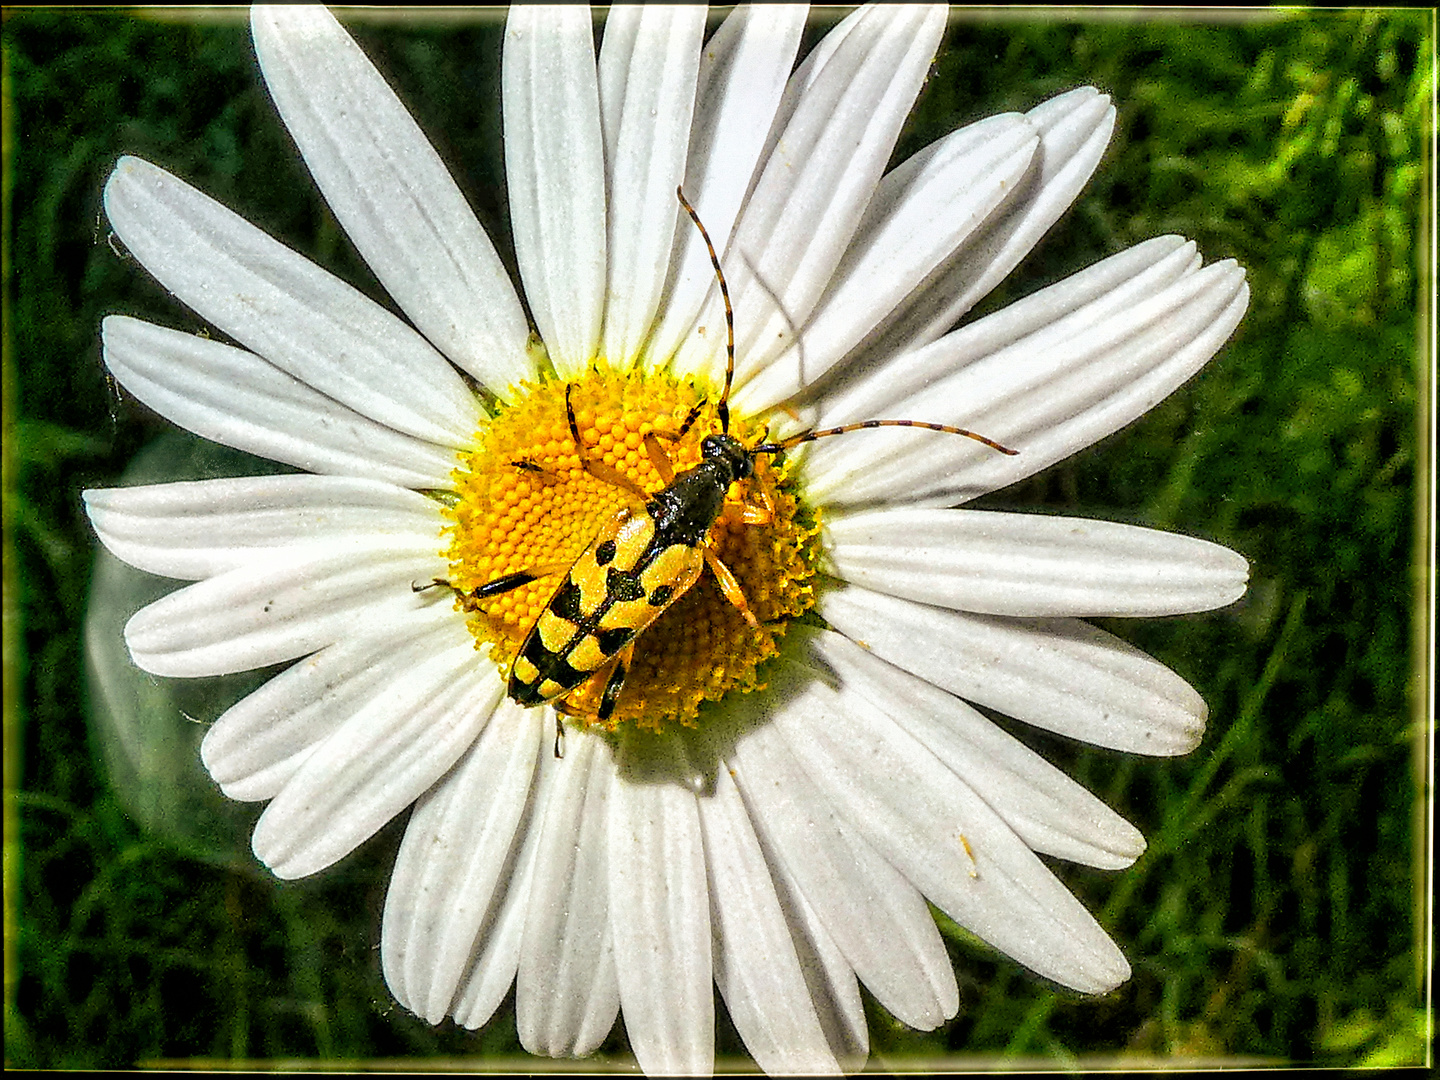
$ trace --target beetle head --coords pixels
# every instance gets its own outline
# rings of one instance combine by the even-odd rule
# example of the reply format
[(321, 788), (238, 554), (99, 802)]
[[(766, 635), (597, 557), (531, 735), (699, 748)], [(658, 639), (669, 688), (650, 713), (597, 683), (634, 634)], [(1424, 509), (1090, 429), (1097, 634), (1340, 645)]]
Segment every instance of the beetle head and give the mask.
[(745, 479), (753, 475), (753, 456), (738, 439), (726, 434), (709, 434), (701, 441), (701, 452), (702, 460), (722, 463), (731, 474), (733, 480)]

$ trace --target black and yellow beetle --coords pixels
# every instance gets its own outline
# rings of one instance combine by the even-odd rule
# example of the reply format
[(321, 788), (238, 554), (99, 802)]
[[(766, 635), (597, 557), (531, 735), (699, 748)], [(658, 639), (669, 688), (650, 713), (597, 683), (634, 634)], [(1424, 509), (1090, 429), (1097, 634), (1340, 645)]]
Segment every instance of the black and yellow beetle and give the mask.
[[(559, 712), (567, 712), (564, 699), (610, 666), (594, 718), (603, 723), (611, 717), (628, 672), (637, 637), (697, 581), (708, 564), (724, 595), (753, 626), (757, 624), (736, 578), (712, 550), (710, 533), (722, 511), (730, 486), (753, 476), (757, 455), (774, 454), (815, 439), (868, 428), (907, 425), (970, 437), (1008, 455), (1018, 452), (962, 428), (909, 420), (871, 420), (801, 434), (748, 447), (729, 434), (728, 400), (734, 373), (733, 313), (725, 279), (708, 232), (679, 188), (679, 201), (700, 231), (716, 273), (724, 303), (727, 334), (727, 365), (724, 389), (716, 408), (721, 430), (702, 438), (699, 464), (676, 475), (655, 434), (646, 435), (645, 447), (665, 486), (651, 494), (602, 462), (587, 458), (566, 386), (566, 410), (570, 431), (586, 471), (598, 479), (628, 491), (643, 504), (641, 508), (626, 506), (615, 512), (576, 561), (568, 567), (545, 567), (504, 575), (467, 593), (439, 578), (434, 583), (452, 588), (469, 606), (563, 570), (566, 575), (512, 658), (507, 691), (512, 700), (527, 707), (549, 703)], [(741, 516), (745, 524), (766, 524), (770, 519), (771, 507), (746, 505)], [(663, 437), (678, 441), (692, 428), (702, 406), (696, 405), (677, 433)], [(544, 472), (530, 462), (520, 461), (516, 467)]]

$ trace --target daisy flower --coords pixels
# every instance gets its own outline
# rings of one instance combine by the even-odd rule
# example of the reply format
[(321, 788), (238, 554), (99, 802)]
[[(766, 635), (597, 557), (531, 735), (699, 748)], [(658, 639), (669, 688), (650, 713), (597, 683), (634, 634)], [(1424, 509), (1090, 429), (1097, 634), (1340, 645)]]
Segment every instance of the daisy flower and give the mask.
[[(646, 1072), (711, 1070), (715, 984), (755, 1061), (771, 1073), (856, 1068), (869, 1050), (860, 984), (903, 1023), (930, 1030), (958, 1011), (957, 979), (926, 902), (1042, 977), (1086, 993), (1105, 993), (1129, 977), (1124, 955), (1038, 856), (1121, 869), (1144, 849), (1138, 831), (971, 705), (1101, 746), (1155, 755), (1185, 753), (1199, 742), (1206, 706), (1175, 673), (1078, 617), (1168, 615), (1218, 608), (1244, 592), (1245, 560), (1200, 539), (1100, 521), (959, 509), (959, 504), (1027, 477), (1127, 424), (1192, 376), (1227, 340), (1249, 298), (1242, 270), (1170, 235), (1139, 244), (987, 317), (953, 328), (1070, 205), (1103, 154), (1115, 117), (1107, 96), (1087, 87), (956, 130), (887, 172), (886, 164), (943, 36), (945, 8), (878, 6), (854, 11), (796, 66), (804, 7), (739, 7), (706, 39), (703, 7), (612, 7), (597, 57), (587, 8), (514, 8), (502, 55), (505, 158), (519, 285), (512, 281), (440, 158), (363, 52), (323, 9), (256, 9), (252, 31), (266, 86), (327, 202), (403, 319), (153, 164), (123, 158), (103, 196), (115, 236), (168, 289), (215, 330), (204, 337), (118, 315), (103, 323), (104, 363), (133, 396), (188, 430), (305, 472), (86, 492), (102, 543), (133, 567), (194, 582), (136, 613), (124, 632), (134, 663), (155, 675), (194, 678), (294, 663), (220, 716), (203, 742), (204, 765), (230, 797), (269, 802), (253, 833), (254, 854), (283, 879), (327, 868), (413, 804), (382, 918), (383, 973), (400, 1004), (430, 1021), (482, 1026), (514, 985), (520, 1041), (537, 1055), (586, 1055), (620, 1017)], [(756, 618), (749, 622), (708, 569), (640, 633), (612, 716), (598, 720), (608, 665), (566, 699), (562, 755), (553, 705), (524, 707), (506, 693), (519, 648), (560, 588), (607, 522), (697, 463), (701, 438), (724, 429), (746, 446), (878, 417), (962, 426), (1018, 450), (1013, 456), (950, 434), (887, 427), (754, 455), (755, 476), (735, 484), (704, 538)], [(734, 309), (734, 387), (725, 402), (726, 318), (704, 239), (679, 209), (677, 187), (689, 194), (719, 253)]]

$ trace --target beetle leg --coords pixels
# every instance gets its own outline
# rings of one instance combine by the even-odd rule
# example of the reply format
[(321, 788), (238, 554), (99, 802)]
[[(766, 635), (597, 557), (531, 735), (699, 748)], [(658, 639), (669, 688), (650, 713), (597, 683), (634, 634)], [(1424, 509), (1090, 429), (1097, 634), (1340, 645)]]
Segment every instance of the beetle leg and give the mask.
[(563, 717), (573, 717), (587, 725), (596, 723), (598, 719), (596, 713), (570, 708), (563, 698), (551, 702), (550, 705), (555, 713), (556, 727), (556, 732), (554, 744), (554, 755), (557, 760), (564, 758), (565, 727)]
[(644, 437), (644, 445), (651, 462), (660, 478), (663, 485), (667, 486), (674, 480), (674, 468), (669, 456), (661, 445), (656, 432), (649, 432)]
[(600, 723), (607, 723), (614, 710), (626, 676), (632, 661), (635, 648), (635, 641), (633, 638), (617, 655), (613, 668), (606, 682), (597, 710), (597, 718)]
[(468, 592), (462, 590), (446, 579), (436, 578), (424, 585), (411, 582), (412, 591), (417, 593), (439, 586), (450, 589), (469, 610), (474, 610), (480, 601), (505, 593), (539, 579), (569, 570), (569, 563), (552, 563), (539, 566), (526, 570), (503, 575)]
[(594, 713), (571, 707), (563, 697), (550, 702), (551, 707), (558, 715), (575, 717), (588, 723), (594, 722), (597, 718)]
[(650, 495), (623, 474), (601, 461), (593, 460), (589, 457), (585, 444), (580, 435), (570, 396), (574, 383), (569, 383), (566, 388), (566, 409), (569, 428), (583, 467), (589, 474), (603, 482), (627, 491), (643, 501), (649, 501)]
[(705, 400), (701, 399), (690, 409), (680, 427), (675, 433), (662, 430), (656, 430), (651, 433), (655, 438), (675, 442), (680, 441), (690, 430), (706, 404)]
[(602, 461), (582, 457), (582, 465), (589, 474), (605, 483), (628, 492), (640, 500), (648, 502), (651, 496), (632, 480)]
[[(596, 710), (592, 712), (571, 707), (568, 701), (563, 698), (552, 701), (551, 705), (557, 715), (557, 729), (560, 722), (559, 716), (573, 716), (589, 724), (606, 724), (613, 713), (633, 658), (636, 643), (633, 638), (608, 664), (598, 669), (579, 689), (602, 677), (604, 678), (604, 687)], [(557, 738), (557, 747), (561, 744)]]
[(679, 430), (673, 437), (677, 441), (685, 436), (692, 427), (699, 415), (705, 403), (704, 398), (694, 405), (688, 413)]
[(752, 486), (749, 493), (757, 498), (757, 502), (746, 501), (742, 508), (741, 515), (741, 520), (743, 524), (761, 526), (770, 524), (774, 519), (774, 506), (768, 494), (763, 487)]
[(760, 629), (759, 624), (750, 608), (739, 583), (733, 574), (713, 552), (707, 544), (702, 549), (704, 559), (714, 575), (724, 596), (740, 613), (753, 628)]

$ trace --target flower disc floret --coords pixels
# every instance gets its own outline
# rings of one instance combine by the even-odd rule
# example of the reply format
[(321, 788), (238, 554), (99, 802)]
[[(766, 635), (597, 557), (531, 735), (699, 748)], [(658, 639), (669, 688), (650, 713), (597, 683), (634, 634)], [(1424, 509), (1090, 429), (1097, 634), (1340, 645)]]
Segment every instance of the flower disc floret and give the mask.
[[(538, 573), (536, 580), (486, 599), (459, 598), (478, 646), (487, 646), (506, 676), (516, 652), (572, 567), (619, 508), (644, 509), (635, 494), (590, 473), (584, 462), (601, 462), (649, 494), (666, 484), (645, 446), (652, 431), (677, 474), (699, 463), (701, 439), (719, 428), (713, 404), (720, 396), (659, 372), (616, 371), (601, 363), (567, 387), (585, 455), (572, 439), (566, 405), (567, 383), (551, 380), (522, 384), (513, 404), (501, 406), (453, 474), (458, 499), (446, 507), (450, 584), (462, 595), (510, 574)], [(634, 657), (609, 727), (628, 721), (658, 731), (675, 722), (694, 725), (701, 702), (763, 687), (757, 668), (776, 652), (789, 622), (813, 605), (820, 524), (798, 497), (787, 466), (761, 454), (753, 477), (734, 485), (709, 535), (710, 547), (736, 578), (760, 627), (751, 627), (708, 572), (637, 637)], [(594, 715), (604, 683), (605, 668), (566, 699), (566, 711), (581, 718)], [(748, 446), (763, 441), (764, 426), (732, 415), (729, 432)], [(770, 507), (770, 522), (749, 525), (741, 519), (747, 505)], [(683, 438), (674, 438), (697, 405), (700, 413)]]

